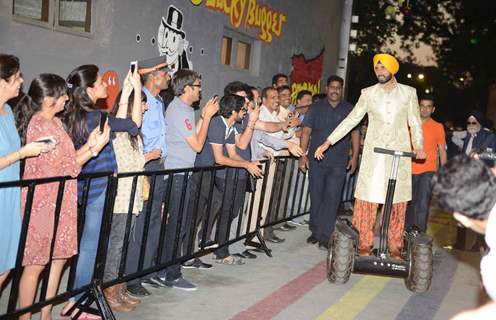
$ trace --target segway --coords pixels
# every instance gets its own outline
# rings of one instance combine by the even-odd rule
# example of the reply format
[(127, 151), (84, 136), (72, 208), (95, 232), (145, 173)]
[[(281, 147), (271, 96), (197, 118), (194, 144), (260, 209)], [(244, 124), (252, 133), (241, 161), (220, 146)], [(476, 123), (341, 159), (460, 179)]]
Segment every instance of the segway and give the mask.
[(402, 254), (403, 259), (392, 259), (388, 251), (388, 239), (387, 235), (390, 219), (400, 157), (415, 157), (413, 152), (394, 151), (381, 148), (374, 148), (374, 152), (386, 154), (393, 156), (392, 166), (390, 174), (382, 218), (379, 240), (379, 247), (374, 248), (372, 256), (359, 256), (359, 241), (358, 232), (347, 219), (338, 220), (330, 240), (327, 261), (327, 277), (330, 283), (342, 284), (346, 283), (352, 273), (380, 275), (391, 277), (404, 278), (406, 287), (413, 292), (424, 292), (428, 290), (431, 284), (433, 256), (432, 249), (432, 238), (421, 232), (416, 228), (404, 232), (404, 250)]

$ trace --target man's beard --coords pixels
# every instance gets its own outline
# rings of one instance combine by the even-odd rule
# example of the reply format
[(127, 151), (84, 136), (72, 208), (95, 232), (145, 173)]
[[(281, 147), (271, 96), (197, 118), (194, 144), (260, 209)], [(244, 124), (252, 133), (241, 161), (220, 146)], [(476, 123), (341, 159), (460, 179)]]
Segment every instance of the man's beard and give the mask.
[(377, 76), (378, 82), (382, 84), (384, 84), (391, 80), (392, 78), (392, 74), (389, 74), (389, 75), (384, 78), (386, 79), (380, 78), (378, 77), (380, 76)]
[(467, 127), (467, 132), (470, 134), (475, 134), (481, 130), (481, 126), (470, 126), (472, 127)]

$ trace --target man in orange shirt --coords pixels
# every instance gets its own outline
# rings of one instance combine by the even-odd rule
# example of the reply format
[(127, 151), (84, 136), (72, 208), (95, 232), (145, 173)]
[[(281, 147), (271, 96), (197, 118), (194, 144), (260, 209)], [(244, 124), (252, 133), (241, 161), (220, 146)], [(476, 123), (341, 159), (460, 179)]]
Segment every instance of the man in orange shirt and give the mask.
[(415, 225), (424, 233), (427, 228), (427, 223), (432, 190), (430, 181), (437, 168), (438, 154), (441, 166), (445, 164), (447, 160), (446, 146), (444, 129), (442, 124), (432, 119), (431, 116), (435, 109), (433, 98), (432, 96), (424, 96), (419, 100), (420, 115), (422, 123), (424, 142), (424, 150), (426, 154), (426, 159), (422, 160), (412, 160), (412, 199), (408, 206), (406, 215), (405, 230)]

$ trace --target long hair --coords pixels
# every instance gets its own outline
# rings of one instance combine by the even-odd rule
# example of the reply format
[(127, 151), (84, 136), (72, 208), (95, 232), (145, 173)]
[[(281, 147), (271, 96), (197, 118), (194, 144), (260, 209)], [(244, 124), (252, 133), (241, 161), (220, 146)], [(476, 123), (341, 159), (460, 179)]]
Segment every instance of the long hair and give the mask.
[(86, 124), (86, 113), (97, 109), (96, 105), (92, 101), (87, 92), (87, 88), (93, 87), (98, 77), (99, 68), (95, 65), (90, 64), (80, 66), (73, 70), (68, 76), (66, 80), (69, 91), (69, 102), (65, 111), (62, 117), (66, 130), (72, 139), (75, 145), (82, 145), (87, 141), (89, 134)]
[(55, 100), (67, 93), (67, 89), (65, 81), (63, 78), (55, 74), (51, 74), (45, 73), (46, 74), (41, 74), (32, 80), (27, 94), (23, 94), (19, 101), (14, 109), (16, 124), (22, 144), (26, 144), (26, 137), (28, 125), (33, 115), (40, 110), (45, 97), (51, 97)]
[[(132, 115), (132, 110), (136, 107), (141, 108), (141, 106), (134, 106), (134, 99), (135, 91), (133, 90), (130, 95), (128, 99), (128, 101), (127, 118), (131, 119)], [(110, 114), (115, 117), (119, 108), (119, 104), (121, 97), (122, 93), (122, 89), (116, 97), (113, 108)], [(139, 135), (136, 136), (128, 135), (131, 145), (134, 150), (138, 150), (138, 143), (139, 137), (137, 136), (141, 136), (141, 130), (139, 134)], [(147, 99), (146, 95), (142, 90), (141, 93), (141, 102), (145, 102), (146, 104)]]
[(14, 75), (19, 71), (20, 67), (19, 60), (16, 56), (5, 54), (0, 54), (0, 78), (6, 81), (8, 81), (9, 78)]

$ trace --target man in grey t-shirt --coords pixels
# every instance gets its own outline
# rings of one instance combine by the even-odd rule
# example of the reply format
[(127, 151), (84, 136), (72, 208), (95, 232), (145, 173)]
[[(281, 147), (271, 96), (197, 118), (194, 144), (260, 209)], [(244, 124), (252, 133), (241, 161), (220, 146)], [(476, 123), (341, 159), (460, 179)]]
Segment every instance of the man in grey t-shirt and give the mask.
[[(192, 105), (200, 99), (201, 87), (201, 75), (191, 70), (184, 69), (176, 72), (172, 85), (175, 97), (170, 103), (166, 111), (165, 116), (167, 130), (166, 141), (169, 153), (165, 165), (165, 169), (193, 168), (197, 151), (201, 151), (206, 140), (208, 128), (211, 119), (218, 109), (218, 103), (216, 98), (210, 99), (203, 109), (201, 118), (196, 127), (194, 113)], [(180, 255), (187, 229), (184, 226), (188, 201), (187, 197), (182, 198), (182, 190), (186, 187), (187, 177), (182, 174), (175, 174), (172, 179), (172, 183), (166, 182), (166, 186), (171, 185), (169, 204), (169, 216), (167, 220), (165, 239), (165, 250), (161, 262), (165, 263), (174, 259), (173, 254), (175, 250)], [(174, 288), (190, 291), (195, 290), (196, 286), (182, 277), (180, 264), (176, 264), (169, 267), (159, 273), (159, 277)], [(176, 227), (183, 223), (182, 233), (177, 244), (175, 242)], [(198, 261), (199, 266), (207, 267), (209, 266)], [(183, 217), (183, 221), (179, 223), (179, 217)], [(183, 214), (179, 211), (182, 206)]]

